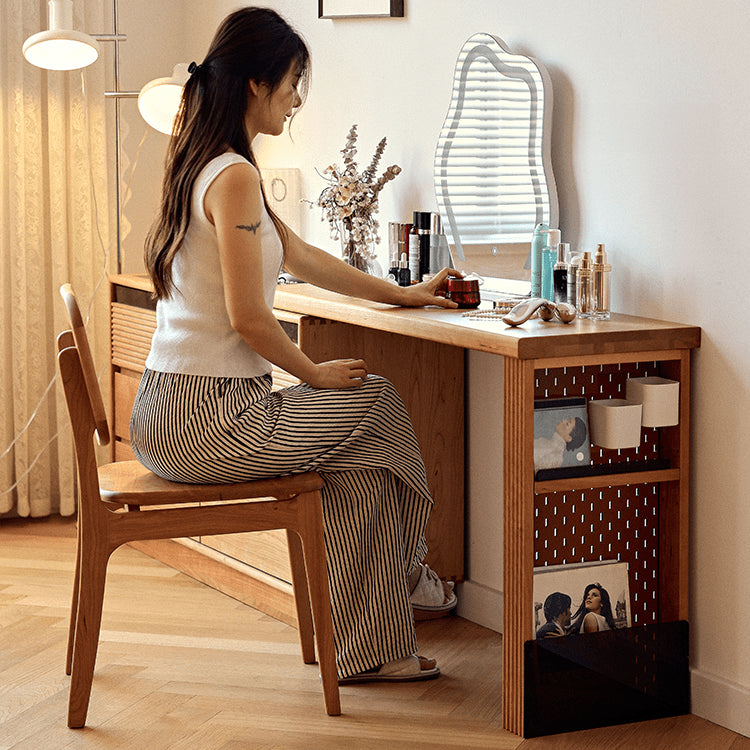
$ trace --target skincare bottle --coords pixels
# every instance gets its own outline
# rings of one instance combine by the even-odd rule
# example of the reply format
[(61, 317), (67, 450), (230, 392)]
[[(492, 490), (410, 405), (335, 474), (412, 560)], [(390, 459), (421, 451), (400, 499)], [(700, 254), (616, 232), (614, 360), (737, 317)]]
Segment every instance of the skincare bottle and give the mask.
[(554, 299), (554, 278), (553, 271), (557, 256), (557, 249), (560, 239), (560, 231), (556, 229), (551, 229), (546, 232), (545, 245), (542, 251), (542, 270), (541, 297), (551, 301)]
[(389, 274), (393, 274), (394, 278), (398, 279), (399, 254), (399, 236), (400, 224), (396, 222), (388, 222), (388, 237), (389, 259)]
[(593, 284), (591, 262), (591, 257), (589, 252), (584, 252), (577, 270), (577, 276), (576, 291), (578, 316), (582, 318), (589, 318), (592, 316), (593, 290)]
[(402, 255), (405, 255), (408, 263), (409, 253), (409, 244), (412, 225), (408, 223), (400, 223), (399, 228), (398, 251), (397, 260), (401, 259)]
[(568, 302), (568, 270), (567, 261), (570, 251), (569, 243), (558, 243), (557, 258), (553, 268), (554, 294), (554, 302), (559, 303)]
[(531, 297), (541, 297), (541, 291), (542, 251), (545, 245), (546, 235), (545, 233), (549, 231), (549, 225), (540, 222), (534, 229), (531, 245)]
[(429, 272), (429, 261), (431, 216), (430, 212), (414, 211), (412, 228), (409, 240), (409, 267), (413, 283), (421, 281), (424, 274)]
[(418, 216), (419, 230), (419, 274), (418, 281), (422, 281), (425, 275), (430, 273), (431, 228), (432, 226), (432, 212), (415, 212)]
[(416, 220), (416, 212), (414, 212), (414, 221), (410, 228), (408, 243), (408, 266), (411, 278), (416, 282), (419, 276), (419, 239), (418, 228)]
[(429, 273), (434, 274), (440, 271), (444, 266), (449, 264), (444, 263), (440, 256), (442, 231), (442, 226), (440, 213), (431, 212), (430, 243), (430, 254)]
[(567, 303), (576, 307), (577, 299), (576, 293), (577, 271), (581, 259), (579, 254), (569, 253), (568, 257), (566, 258), (568, 271), (567, 282)]
[(402, 253), (400, 259), (396, 273), (396, 279), (399, 286), (409, 286), (411, 283), (411, 276), (406, 253)]
[(598, 244), (592, 267), (593, 289), (593, 294), (592, 317), (601, 320), (607, 320), (610, 316), (610, 277), (611, 267), (607, 262), (607, 258), (604, 244)]

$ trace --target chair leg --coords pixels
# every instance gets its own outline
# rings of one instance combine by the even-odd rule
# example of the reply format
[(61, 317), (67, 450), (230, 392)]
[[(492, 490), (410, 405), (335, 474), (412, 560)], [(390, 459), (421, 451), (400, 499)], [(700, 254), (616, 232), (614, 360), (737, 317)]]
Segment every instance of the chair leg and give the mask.
[(322, 542), (324, 537), (323, 518), (320, 491), (299, 495), (300, 535), (302, 542), (310, 592), (315, 633), (318, 650), (318, 658), (325, 703), (327, 714), (332, 716), (341, 714), (339, 690), (335, 659), (335, 653), (328, 574), (327, 570), (325, 546)]
[(80, 579), (77, 610), (68, 711), (68, 728), (79, 728), (85, 725), (89, 702), (99, 639), (106, 574), (109, 552), (96, 544), (87, 546), (85, 536), (81, 540)]
[(298, 629), (303, 660), (307, 664), (316, 663), (315, 655), (314, 632), (307, 577), (301, 540), (297, 532), (287, 528), (287, 537), (296, 611), (298, 624)]
[(80, 522), (77, 522), (77, 531), (76, 554), (70, 617), (68, 635), (65, 672), (68, 676), (71, 674), (74, 646), (80, 583), (80, 559), (81, 551)]

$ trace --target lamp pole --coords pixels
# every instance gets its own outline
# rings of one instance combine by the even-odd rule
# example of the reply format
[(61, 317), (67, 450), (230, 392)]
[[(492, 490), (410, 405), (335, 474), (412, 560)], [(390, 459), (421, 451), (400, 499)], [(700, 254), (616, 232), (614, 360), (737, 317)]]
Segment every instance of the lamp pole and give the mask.
[(122, 203), (123, 199), (121, 185), (121, 152), (122, 146), (120, 129), (121, 119), (120, 100), (124, 98), (138, 98), (139, 92), (135, 91), (120, 91), (120, 43), (127, 40), (127, 35), (119, 33), (118, 16), (118, 0), (113, 0), (112, 6), (113, 24), (113, 34), (94, 35), (98, 41), (110, 41), (114, 44), (113, 63), (113, 76), (114, 90), (104, 92), (105, 98), (114, 99), (115, 135), (115, 183), (116, 217), (115, 227), (116, 231), (116, 266), (118, 274), (122, 272), (122, 249), (121, 226)]

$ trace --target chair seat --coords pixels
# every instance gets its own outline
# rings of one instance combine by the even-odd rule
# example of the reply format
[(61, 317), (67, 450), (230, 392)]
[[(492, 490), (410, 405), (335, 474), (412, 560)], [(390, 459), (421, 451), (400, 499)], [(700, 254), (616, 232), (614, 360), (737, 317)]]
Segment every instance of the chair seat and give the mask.
[(173, 482), (163, 479), (147, 469), (137, 461), (132, 460), (101, 465), (98, 470), (100, 491), (103, 501), (125, 505), (162, 505), (174, 503), (209, 502), (270, 497), (285, 499), (304, 493), (320, 489), (325, 482), (315, 471), (274, 478), (237, 483), (217, 484), (193, 484)]

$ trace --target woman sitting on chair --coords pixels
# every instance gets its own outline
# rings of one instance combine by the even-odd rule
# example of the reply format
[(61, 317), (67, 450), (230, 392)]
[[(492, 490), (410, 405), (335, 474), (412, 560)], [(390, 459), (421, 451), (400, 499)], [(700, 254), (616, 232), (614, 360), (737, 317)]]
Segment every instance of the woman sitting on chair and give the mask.
[[(196, 483), (233, 482), (315, 470), (324, 477), (323, 506), (338, 674), (341, 682), (420, 680), (439, 675), (435, 660), (418, 658), (412, 606), (436, 609), (455, 607), (455, 594), (422, 561), (426, 552), (424, 530), (432, 504), (420, 453), (405, 406), (388, 379), (369, 374), (364, 360), (350, 359), (313, 363), (287, 336), (272, 313), (275, 287), (281, 268), (304, 281), (351, 296), (402, 306), (457, 306), (440, 295), (452, 270), (444, 269), (430, 281), (403, 288), (361, 272), (299, 238), (275, 216), (266, 203), (252, 147), (256, 134), (281, 135), (286, 121), (303, 102), (299, 93), (309, 74), (309, 53), (303, 41), (279, 15), (270, 9), (243, 8), (224, 19), (202, 64), (192, 63), (167, 156), (160, 211), (146, 241), (145, 259), (157, 296), (157, 326), (132, 415), (130, 440), (137, 457), (148, 469), (169, 480)], [(300, 379), (303, 384), (271, 392), (272, 363)]]

